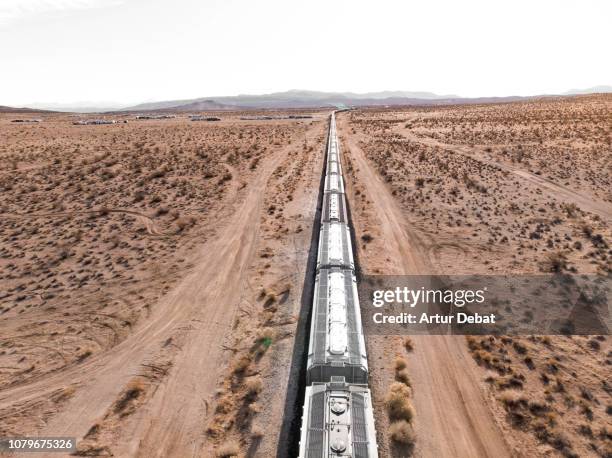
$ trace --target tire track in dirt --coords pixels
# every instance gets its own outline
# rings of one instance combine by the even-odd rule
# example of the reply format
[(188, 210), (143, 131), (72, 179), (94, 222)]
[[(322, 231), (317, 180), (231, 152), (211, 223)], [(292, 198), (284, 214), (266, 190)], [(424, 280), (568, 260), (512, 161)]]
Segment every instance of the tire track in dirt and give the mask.
[(78, 215), (93, 215), (107, 213), (118, 213), (127, 214), (135, 217), (145, 228), (148, 234), (156, 236), (170, 235), (160, 230), (156, 225), (153, 219), (149, 216), (143, 213), (131, 210), (116, 208), (102, 208), (104, 209), (78, 211), (39, 213), (17, 214), (4, 213), (0, 215), (2, 217), (18, 219), (23, 218), (29, 218), (48, 217), (52, 218), (57, 217), (68, 217)]
[(495, 167), (513, 174), (522, 179), (541, 187), (554, 197), (559, 198), (567, 202), (572, 202), (582, 209), (589, 212), (596, 214), (609, 223), (612, 223), (612, 204), (569, 188), (515, 166), (491, 159), (484, 158), (474, 153), (474, 149), (463, 145), (451, 145), (429, 138), (422, 137), (398, 128), (394, 130), (408, 140), (428, 146), (440, 148), (452, 153), (459, 154), (470, 158), (483, 164)]
[[(408, 359), (408, 365), (414, 389), (415, 423), (417, 439), (414, 457), (492, 457), (499, 458), (510, 457), (511, 453), (492, 415), (481, 387), (482, 383), (474, 362), (469, 354), (463, 336), (413, 336), (415, 349)], [(409, 226), (399, 205), (379, 175), (370, 164), (346, 125), (346, 118), (342, 117), (338, 125), (348, 149), (344, 155), (350, 155), (354, 163), (358, 181), (364, 185), (373, 204), (377, 219), (376, 225), (381, 229), (386, 245), (386, 253), (376, 253), (376, 256), (388, 256), (392, 263), (386, 274), (410, 275), (434, 273), (428, 254), (429, 248)], [(378, 366), (379, 372), (389, 372), (399, 345), (398, 339), (371, 336), (368, 340), (368, 353), (374, 369)], [(373, 388), (380, 407), (383, 387)], [(366, 263), (370, 253), (360, 252), (359, 258)], [(376, 379), (385, 378), (384, 374), (378, 373)], [(388, 444), (380, 444), (384, 449)]]

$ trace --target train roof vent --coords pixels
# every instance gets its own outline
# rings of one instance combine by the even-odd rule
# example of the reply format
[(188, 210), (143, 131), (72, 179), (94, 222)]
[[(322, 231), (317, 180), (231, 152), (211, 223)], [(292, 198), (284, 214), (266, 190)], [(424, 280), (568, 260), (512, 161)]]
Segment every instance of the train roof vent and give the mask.
[(345, 412), (347, 407), (346, 403), (343, 402), (333, 401), (330, 408), (332, 412), (336, 415), (340, 415)]
[(344, 441), (340, 439), (336, 439), (331, 445), (331, 450), (335, 453), (342, 453), (346, 451), (346, 445)]

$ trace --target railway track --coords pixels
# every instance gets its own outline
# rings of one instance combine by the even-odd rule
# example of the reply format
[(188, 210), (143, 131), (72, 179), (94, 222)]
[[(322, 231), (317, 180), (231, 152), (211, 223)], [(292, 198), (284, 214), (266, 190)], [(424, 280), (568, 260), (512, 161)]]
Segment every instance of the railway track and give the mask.
[(370, 458), (378, 456), (371, 395), (368, 385), (368, 364), (358, 296), (354, 254), (350, 234), (350, 228), (339, 147), (336, 133), (335, 112), (330, 118), (319, 240), (306, 367), (305, 389), (299, 447), (299, 458), (343, 457)]

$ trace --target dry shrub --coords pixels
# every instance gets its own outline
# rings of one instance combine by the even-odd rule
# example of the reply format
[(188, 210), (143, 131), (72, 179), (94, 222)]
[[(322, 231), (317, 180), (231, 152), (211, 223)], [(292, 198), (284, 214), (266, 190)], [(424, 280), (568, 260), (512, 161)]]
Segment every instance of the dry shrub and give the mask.
[(413, 445), (416, 439), (414, 430), (412, 426), (408, 422), (404, 420), (400, 420), (391, 424), (389, 428), (389, 432), (391, 440), (399, 444), (408, 445)]
[(216, 451), (216, 456), (220, 458), (227, 458), (237, 456), (239, 456), (240, 450), (240, 444), (236, 441), (230, 441), (221, 445)]
[(242, 356), (234, 362), (233, 367), (233, 373), (236, 374), (241, 374), (245, 372), (250, 365), (250, 360), (247, 356)]
[(155, 214), (157, 215), (155, 216), (161, 216), (166, 215), (170, 211), (168, 207), (164, 206), (158, 208)]
[(267, 327), (265, 327), (258, 331), (257, 339), (260, 341), (266, 340), (267, 339), (274, 340), (276, 336), (276, 332), (273, 328)]
[(263, 305), (264, 308), (268, 308), (274, 304), (277, 300), (276, 294), (272, 293), (269, 293), (266, 297), (266, 299)]
[(248, 404), (248, 410), (252, 416), (253, 415), (260, 413), (262, 410), (260, 403), (256, 402), (250, 402), (252, 403)]
[(390, 387), (385, 399), (385, 403), (389, 417), (393, 420), (405, 420), (410, 422), (414, 416), (414, 409), (410, 400), (410, 388), (403, 383), (395, 382)]
[(407, 352), (412, 352), (414, 349), (414, 345), (411, 338), (409, 337), (405, 337), (403, 344)]
[(409, 373), (407, 369), (401, 369), (403, 370), (396, 371), (395, 378), (397, 381), (402, 383), (408, 386), (411, 386), (411, 383)]
[(234, 403), (231, 398), (230, 396), (223, 396), (219, 401), (216, 406), (215, 411), (217, 413), (225, 414), (230, 413), (234, 406)]
[(115, 413), (119, 413), (122, 415), (127, 415), (133, 411), (133, 405), (136, 400), (145, 392), (145, 385), (141, 379), (135, 379), (130, 381), (128, 385), (122, 394), (120, 398), (115, 404), (114, 409)]
[(506, 390), (499, 398), (501, 401), (507, 408), (511, 408), (520, 405), (527, 405), (527, 400), (525, 396), (521, 393), (516, 391)]
[(263, 382), (260, 376), (255, 376), (245, 379), (245, 387), (249, 396), (253, 396), (258, 394), (262, 391), (263, 387)]
[(65, 401), (69, 399), (73, 396), (76, 391), (76, 390), (73, 386), (69, 386), (69, 387), (64, 388), (53, 394), (52, 399), (55, 403), (59, 403)]
[(88, 348), (87, 349), (83, 349), (78, 353), (77, 357), (77, 361), (80, 362), (84, 361), (86, 359), (90, 356), (92, 355), (92, 350)]
[(273, 328), (266, 327), (258, 331), (255, 345), (254, 350), (256, 354), (260, 355), (264, 353), (271, 346), (274, 341), (276, 337), (276, 332)]
[(399, 356), (395, 358), (395, 369), (396, 371), (400, 371), (406, 368), (407, 366), (407, 361), (403, 358)]
[(181, 232), (194, 226), (196, 222), (196, 218), (191, 216), (187, 216), (189, 217), (180, 217), (176, 219), (177, 231)]
[(556, 252), (548, 253), (545, 258), (540, 264), (540, 270), (544, 272), (557, 273), (561, 272), (567, 268), (567, 255), (561, 251)]

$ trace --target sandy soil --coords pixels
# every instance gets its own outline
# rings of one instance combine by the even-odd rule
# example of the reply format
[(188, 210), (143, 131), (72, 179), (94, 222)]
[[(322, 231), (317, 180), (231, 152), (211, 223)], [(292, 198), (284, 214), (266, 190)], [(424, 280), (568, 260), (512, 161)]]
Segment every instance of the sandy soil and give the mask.
[[(239, 113), (224, 113), (222, 122), (191, 122), (185, 118), (96, 126), (73, 126), (69, 115), (44, 114), (42, 124), (12, 125), (10, 115), (0, 115), (0, 358), (0, 436), (62, 434), (78, 436), (80, 455), (125, 456), (274, 456), (283, 419), (286, 391), (323, 157), (326, 112), (310, 120), (242, 121)], [(593, 96), (498, 105), (357, 110), (337, 116), (361, 271), (374, 274), (571, 272), (609, 275), (611, 270), (611, 96)], [(381, 456), (609, 456), (611, 448), (610, 347), (609, 336), (488, 338), (425, 336), (414, 338), (409, 352), (400, 337), (369, 337), (367, 342)], [(396, 357), (405, 358), (414, 410), (415, 447), (391, 443), (384, 399), (398, 375)]]
[[(416, 430), (418, 440), (414, 456), (510, 456), (509, 450), (487, 408), (485, 399), (477, 384), (473, 383), (476, 367), (464, 345), (457, 344), (462, 338), (455, 336), (420, 336), (414, 339), (415, 349), (408, 361), (414, 392), (414, 405), (417, 413)], [(407, 224), (398, 203), (350, 135), (346, 135), (346, 117), (340, 117), (339, 130), (343, 143), (349, 181), (349, 197), (356, 234), (372, 233), (368, 226), (376, 226), (379, 231), (370, 244), (361, 244), (359, 248), (360, 265), (365, 273), (383, 273), (391, 275), (425, 274), (434, 272), (427, 254), (426, 246)], [(401, 346), (401, 338), (369, 335), (367, 343), (376, 413), (376, 418), (381, 456), (403, 456), (402, 450), (393, 449), (385, 432), (389, 427), (384, 408), (384, 396), (393, 380), (390, 364)], [(382, 258), (388, 261), (379, 268), (370, 269)]]
[[(609, 242), (611, 238), (610, 173), (610, 95), (518, 104), (403, 109), (359, 110), (339, 115), (339, 128), (345, 147), (351, 209), (359, 246), (360, 265), (366, 273), (534, 273), (558, 271), (609, 275), (611, 268)], [(414, 350), (407, 355), (399, 338), (369, 337), (368, 348), (383, 456), (548, 456), (606, 456), (610, 449), (609, 337), (535, 338), (529, 336), (511, 339), (479, 339), (466, 341), (459, 337), (413, 337)], [(389, 442), (384, 397), (394, 379), (393, 362), (396, 355), (406, 358), (411, 379), (415, 411), (416, 448), (396, 448)]]
[[(3, 189), (2, 252), (3, 274), (0, 325), (3, 331), (0, 355), (0, 434), (63, 434), (80, 437), (79, 453), (122, 456), (210, 456), (219, 444), (236, 442), (240, 450), (275, 450), (280, 423), (294, 328), (316, 199), (316, 183), (320, 173), (325, 126), (324, 117), (313, 120), (239, 121), (237, 116), (218, 123), (191, 123), (186, 119), (134, 122), (109, 126), (72, 126), (68, 117), (50, 116), (39, 125), (14, 127), (4, 118), (0, 126), (5, 132), (0, 157), (13, 171), (0, 177)], [(251, 429), (253, 420), (278, 426), (261, 433)], [(237, 371), (236, 362), (247, 358), (248, 364)]]

